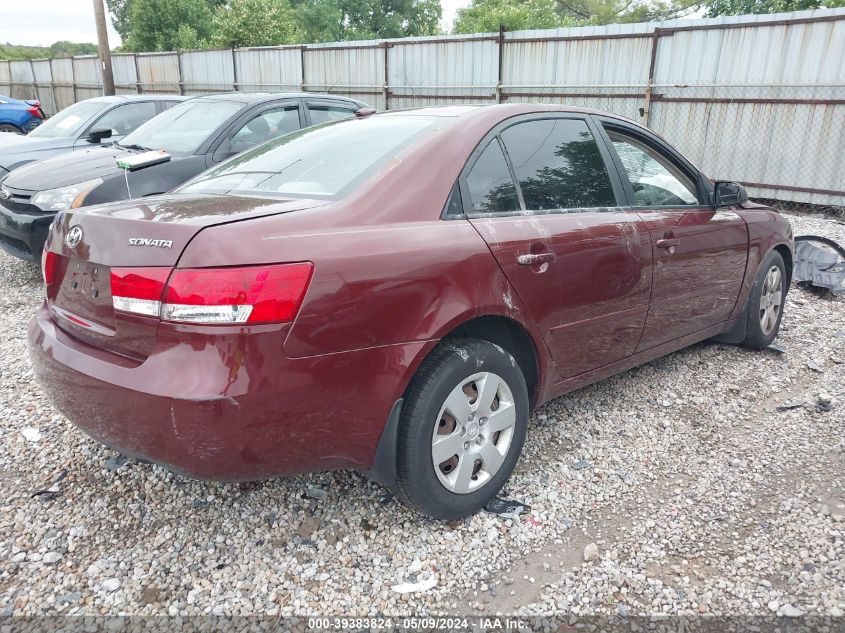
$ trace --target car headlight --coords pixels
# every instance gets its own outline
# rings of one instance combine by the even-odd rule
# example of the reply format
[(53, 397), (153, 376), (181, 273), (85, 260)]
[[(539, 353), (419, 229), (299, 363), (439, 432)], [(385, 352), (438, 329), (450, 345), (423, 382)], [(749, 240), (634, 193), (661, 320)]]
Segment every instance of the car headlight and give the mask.
[(89, 193), (104, 181), (100, 178), (96, 178), (91, 180), (60, 188), (42, 191), (35, 194), (31, 199), (31, 203), (44, 211), (55, 211), (72, 208), (77, 208), (81, 206)]

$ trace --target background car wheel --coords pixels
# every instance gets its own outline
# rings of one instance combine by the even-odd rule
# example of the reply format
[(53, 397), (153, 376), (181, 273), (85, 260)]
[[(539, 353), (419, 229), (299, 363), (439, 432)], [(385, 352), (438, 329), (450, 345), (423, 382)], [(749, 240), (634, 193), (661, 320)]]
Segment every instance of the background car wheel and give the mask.
[(765, 348), (773, 342), (777, 336), (781, 321), (785, 297), (788, 289), (786, 285), (787, 280), (783, 258), (777, 251), (771, 251), (765, 259), (759, 270), (752, 289), (749, 301), (748, 326), (745, 340), (741, 343), (745, 346), (757, 349)]
[(12, 124), (0, 124), (0, 133), (4, 133), (23, 134), (22, 130), (21, 130), (16, 126)]
[(445, 340), (425, 361), (412, 382), (405, 400), (399, 430), (397, 453), (397, 481), (393, 489), (395, 495), (412, 508), (437, 519), (455, 519), (475, 513), (497, 494), (510, 475), (520, 455), (526, 432), (528, 417), (528, 393), (523, 373), (511, 354), (490, 342), (469, 338)]

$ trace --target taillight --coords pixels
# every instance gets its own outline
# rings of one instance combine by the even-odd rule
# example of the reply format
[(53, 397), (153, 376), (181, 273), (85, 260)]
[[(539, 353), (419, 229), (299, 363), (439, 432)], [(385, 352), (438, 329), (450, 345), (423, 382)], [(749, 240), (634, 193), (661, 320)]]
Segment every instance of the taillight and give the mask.
[(291, 321), (299, 308), (308, 285), (313, 267), (310, 262), (279, 265), (205, 269), (178, 269), (160, 268), (112, 269), (112, 293), (114, 309), (121, 311), (160, 317), (164, 321), (203, 324), (270, 323)]
[(27, 112), (33, 116), (40, 119), (44, 118), (43, 112), (41, 110), (39, 106), (32, 106), (27, 108)]
[(44, 250), (42, 256), (42, 271), (45, 283), (45, 285), (49, 287), (54, 281), (59, 255), (50, 251)]

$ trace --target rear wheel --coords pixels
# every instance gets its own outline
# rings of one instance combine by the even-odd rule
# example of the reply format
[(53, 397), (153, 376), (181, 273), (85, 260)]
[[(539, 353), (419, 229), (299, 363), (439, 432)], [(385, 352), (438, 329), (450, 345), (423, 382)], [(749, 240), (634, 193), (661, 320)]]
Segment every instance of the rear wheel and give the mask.
[(12, 124), (0, 124), (0, 133), (4, 133), (23, 134), (22, 130), (16, 126)]
[(785, 268), (782, 256), (776, 251), (771, 251), (767, 256), (761, 266), (754, 284), (749, 301), (748, 327), (745, 340), (741, 343), (748, 347), (759, 349), (765, 348), (773, 342), (777, 336), (782, 318), (782, 310), (787, 289), (786, 282)]
[(405, 503), (421, 512), (438, 519), (460, 518), (477, 512), (495, 496), (510, 476), (522, 449), (528, 420), (528, 397), (525, 379), (513, 356), (490, 342), (469, 338), (444, 341), (424, 362), (413, 382), (406, 398), (399, 429), (397, 475), (394, 492)]

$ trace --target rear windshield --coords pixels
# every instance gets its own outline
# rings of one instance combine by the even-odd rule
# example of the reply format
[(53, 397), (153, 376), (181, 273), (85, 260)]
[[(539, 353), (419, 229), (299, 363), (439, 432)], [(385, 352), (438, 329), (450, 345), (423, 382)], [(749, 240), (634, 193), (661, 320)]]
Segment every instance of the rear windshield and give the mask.
[(63, 138), (74, 137), (88, 121), (93, 116), (106, 108), (107, 104), (97, 101), (81, 101), (66, 108), (50, 118), (30, 132), (27, 136), (43, 138)]
[(239, 155), (204, 173), (176, 191), (184, 193), (202, 193), (331, 199), (342, 197), (375, 171), (383, 163), (396, 155), (416, 138), (436, 123), (437, 117), (414, 116), (374, 117), (333, 122), (290, 134)]
[(224, 123), (244, 107), (241, 103), (229, 101), (213, 101), (204, 100), (184, 102), (174, 106), (143, 124), (123, 139), (119, 144), (125, 146), (137, 146), (148, 149), (163, 149), (168, 152), (178, 154), (189, 154), (195, 151)]

